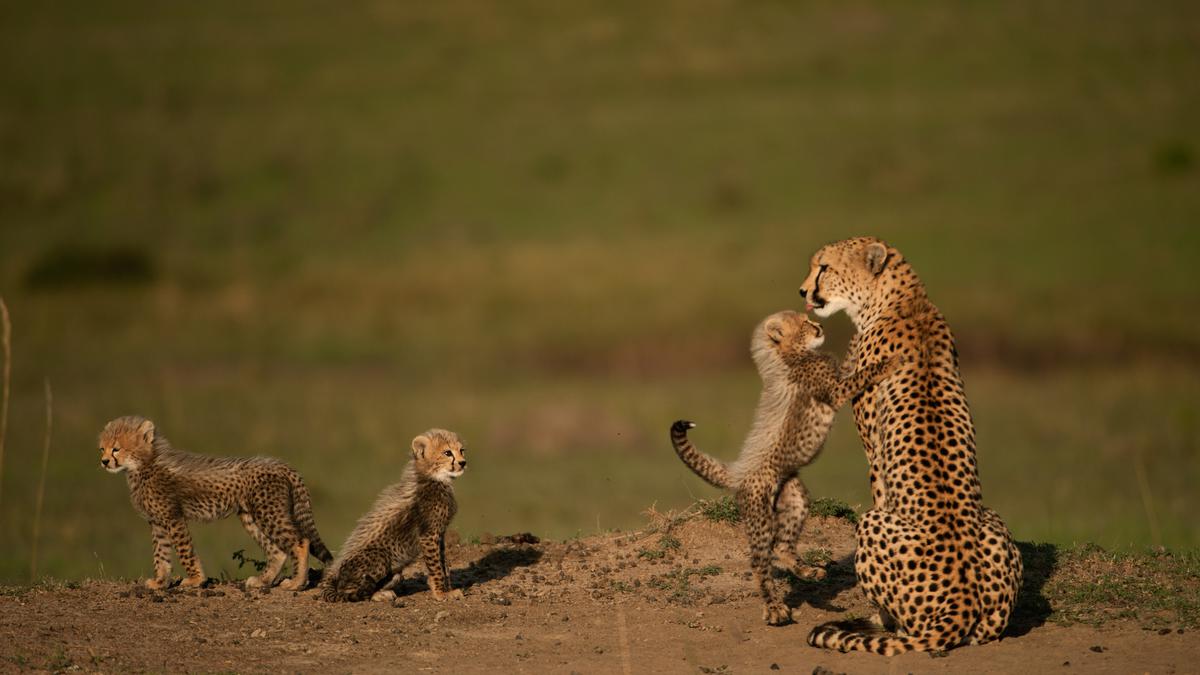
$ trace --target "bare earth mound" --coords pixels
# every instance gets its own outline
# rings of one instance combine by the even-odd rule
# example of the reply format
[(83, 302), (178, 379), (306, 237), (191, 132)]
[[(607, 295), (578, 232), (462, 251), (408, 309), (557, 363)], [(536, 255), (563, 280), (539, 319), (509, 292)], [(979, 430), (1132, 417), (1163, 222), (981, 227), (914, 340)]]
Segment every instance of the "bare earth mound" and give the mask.
[(914, 653), (888, 659), (872, 655), (828, 653), (807, 646), (805, 639), (812, 625), (848, 614), (869, 615), (850, 568), (853, 526), (840, 518), (812, 517), (804, 533), (810, 561), (828, 564), (828, 578), (819, 582), (791, 581), (796, 624), (772, 629), (761, 622), (761, 605), (752, 588), (742, 535), (733, 526), (701, 517), (654, 517), (652, 526), (638, 533), (611, 533), (563, 543), (538, 542), (521, 535), (478, 544), (452, 544), (448, 549), (455, 587), (465, 588), (465, 598), (437, 603), (425, 589), (423, 574), (414, 570), (395, 604), (328, 604), (316, 601), (313, 592), (246, 592), (236, 583), (215, 584), (203, 590), (149, 592), (133, 582), (95, 581), (0, 589), (0, 671), (167, 672), (626, 672), (812, 672), (819, 667), (834, 673), (911, 672), (1190, 672), (1200, 659), (1194, 632), (1199, 581), (1195, 555), (1180, 560), (1169, 554), (1125, 558), (1091, 549), (1062, 553), (1052, 547), (1022, 545), (1029, 565), (1021, 606), (1009, 636), (997, 644), (957, 649), (941, 659)]

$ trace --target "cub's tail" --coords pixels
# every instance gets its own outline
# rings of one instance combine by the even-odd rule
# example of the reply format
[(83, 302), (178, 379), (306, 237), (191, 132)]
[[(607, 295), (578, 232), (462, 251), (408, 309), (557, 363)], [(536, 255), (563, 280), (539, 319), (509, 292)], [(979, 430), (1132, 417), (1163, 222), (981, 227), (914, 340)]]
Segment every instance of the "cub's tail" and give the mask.
[(934, 623), (929, 634), (918, 636), (907, 636), (895, 635), (866, 620), (828, 622), (815, 627), (808, 636), (808, 642), (811, 646), (847, 652), (852, 651), (862, 651), (888, 656), (914, 651), (925, 652), (947, 650), (962, 643), (967, 629), (952, 616), (946, 616)]
[(297, 472), (289, 468), (287, 474), (292, 486), (292, 494), (293, 516), (301, 535), (309, 541), (310, 552), (327, 566), (333, 561), (333, 556), (321, 539), (315, 524), (309, 492), (303, 480)]
[(674, 422), (670, 430), (670, 437), (674, 450), (681, 460), (695, 473), (707, 482), (716, 487), (730, 489), (734, 487), (731, 475), (725, 464), (698, 450), (690, 440), (687, 435), (688, 430), (696, 426), (693, 422), (685, 420), (679, 420)]

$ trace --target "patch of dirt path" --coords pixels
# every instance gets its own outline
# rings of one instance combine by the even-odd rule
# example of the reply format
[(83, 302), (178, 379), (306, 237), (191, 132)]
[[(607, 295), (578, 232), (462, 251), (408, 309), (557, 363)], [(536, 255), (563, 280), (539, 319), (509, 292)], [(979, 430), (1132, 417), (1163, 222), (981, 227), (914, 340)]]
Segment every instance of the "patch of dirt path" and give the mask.
[(233, 582), (201, 590), (149, 592), (134, 582), (96, 581), (5, 590), (0, 597), (0, 671), (121, 672), (308, 672), (723, 673), (813, 672), (819, 667), (833, 673), (1142, 673), (1186, 673), (1200, 668), (1200, 652), (1193, 630), (1145, 630), (1128, 621), (1096, 627), (1046, 625), (1044, 616), (1020, 616), (1016, 635), (986, 646), (955, 649), (942, 659), (914, 653), (888, 659), (868, 654), (837, 654), (811, 648), (804, 641), (812, 625), (848, 614), (869, 615), (850, 568), (853, 527), (840, 519), (812, 518), (803, 541), (815, 560), (829, 558), (827, 579), (819, 582), (791, 581), (796, 624), (775, 628), (761, 622), (761, 604), (752, 589), (742, 535), (731, 525), (696, 519), (661, 521), (656, 529), (630, 534), (615, 533), (569, 542), (454, 544), (448, 547), (455, 585), (465, 589), (465, 598), (437, 603), (426, 590), (419, 569), (400, 587), (397, 603), (324, 604), (312, 592), (246, 592)]

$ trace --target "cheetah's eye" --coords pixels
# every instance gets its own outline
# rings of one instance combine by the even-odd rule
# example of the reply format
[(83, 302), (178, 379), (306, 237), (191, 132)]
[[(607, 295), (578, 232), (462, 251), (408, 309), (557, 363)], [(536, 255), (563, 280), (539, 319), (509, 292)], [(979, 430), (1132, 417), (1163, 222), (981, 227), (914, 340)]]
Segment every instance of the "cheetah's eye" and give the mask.
[(113, 455), (117, 453), (121, 450), (117, 447), (113, 447), (111, 451)]
[(448, 450), (444, 452), (444, 455), (448, 457), (453, 457), (453, 453), (450, 451)]

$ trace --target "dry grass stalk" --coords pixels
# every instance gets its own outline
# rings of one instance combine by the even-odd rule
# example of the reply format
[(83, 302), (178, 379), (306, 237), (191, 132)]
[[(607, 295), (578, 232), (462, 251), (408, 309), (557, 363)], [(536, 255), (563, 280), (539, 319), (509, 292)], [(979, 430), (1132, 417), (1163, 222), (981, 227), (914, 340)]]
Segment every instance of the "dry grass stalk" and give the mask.
[(30, 582), (35, 583), (37, 572), (37, 551), (40, 532), (40, 525), (42, 509), (44, 501), (45, 484), (51, 440), (52, 426), (52, 391), (48, 377), (44, 381), (46, 408), (46, 422), (41, 473), (36, 498), (33, 528), (30, 567)]

